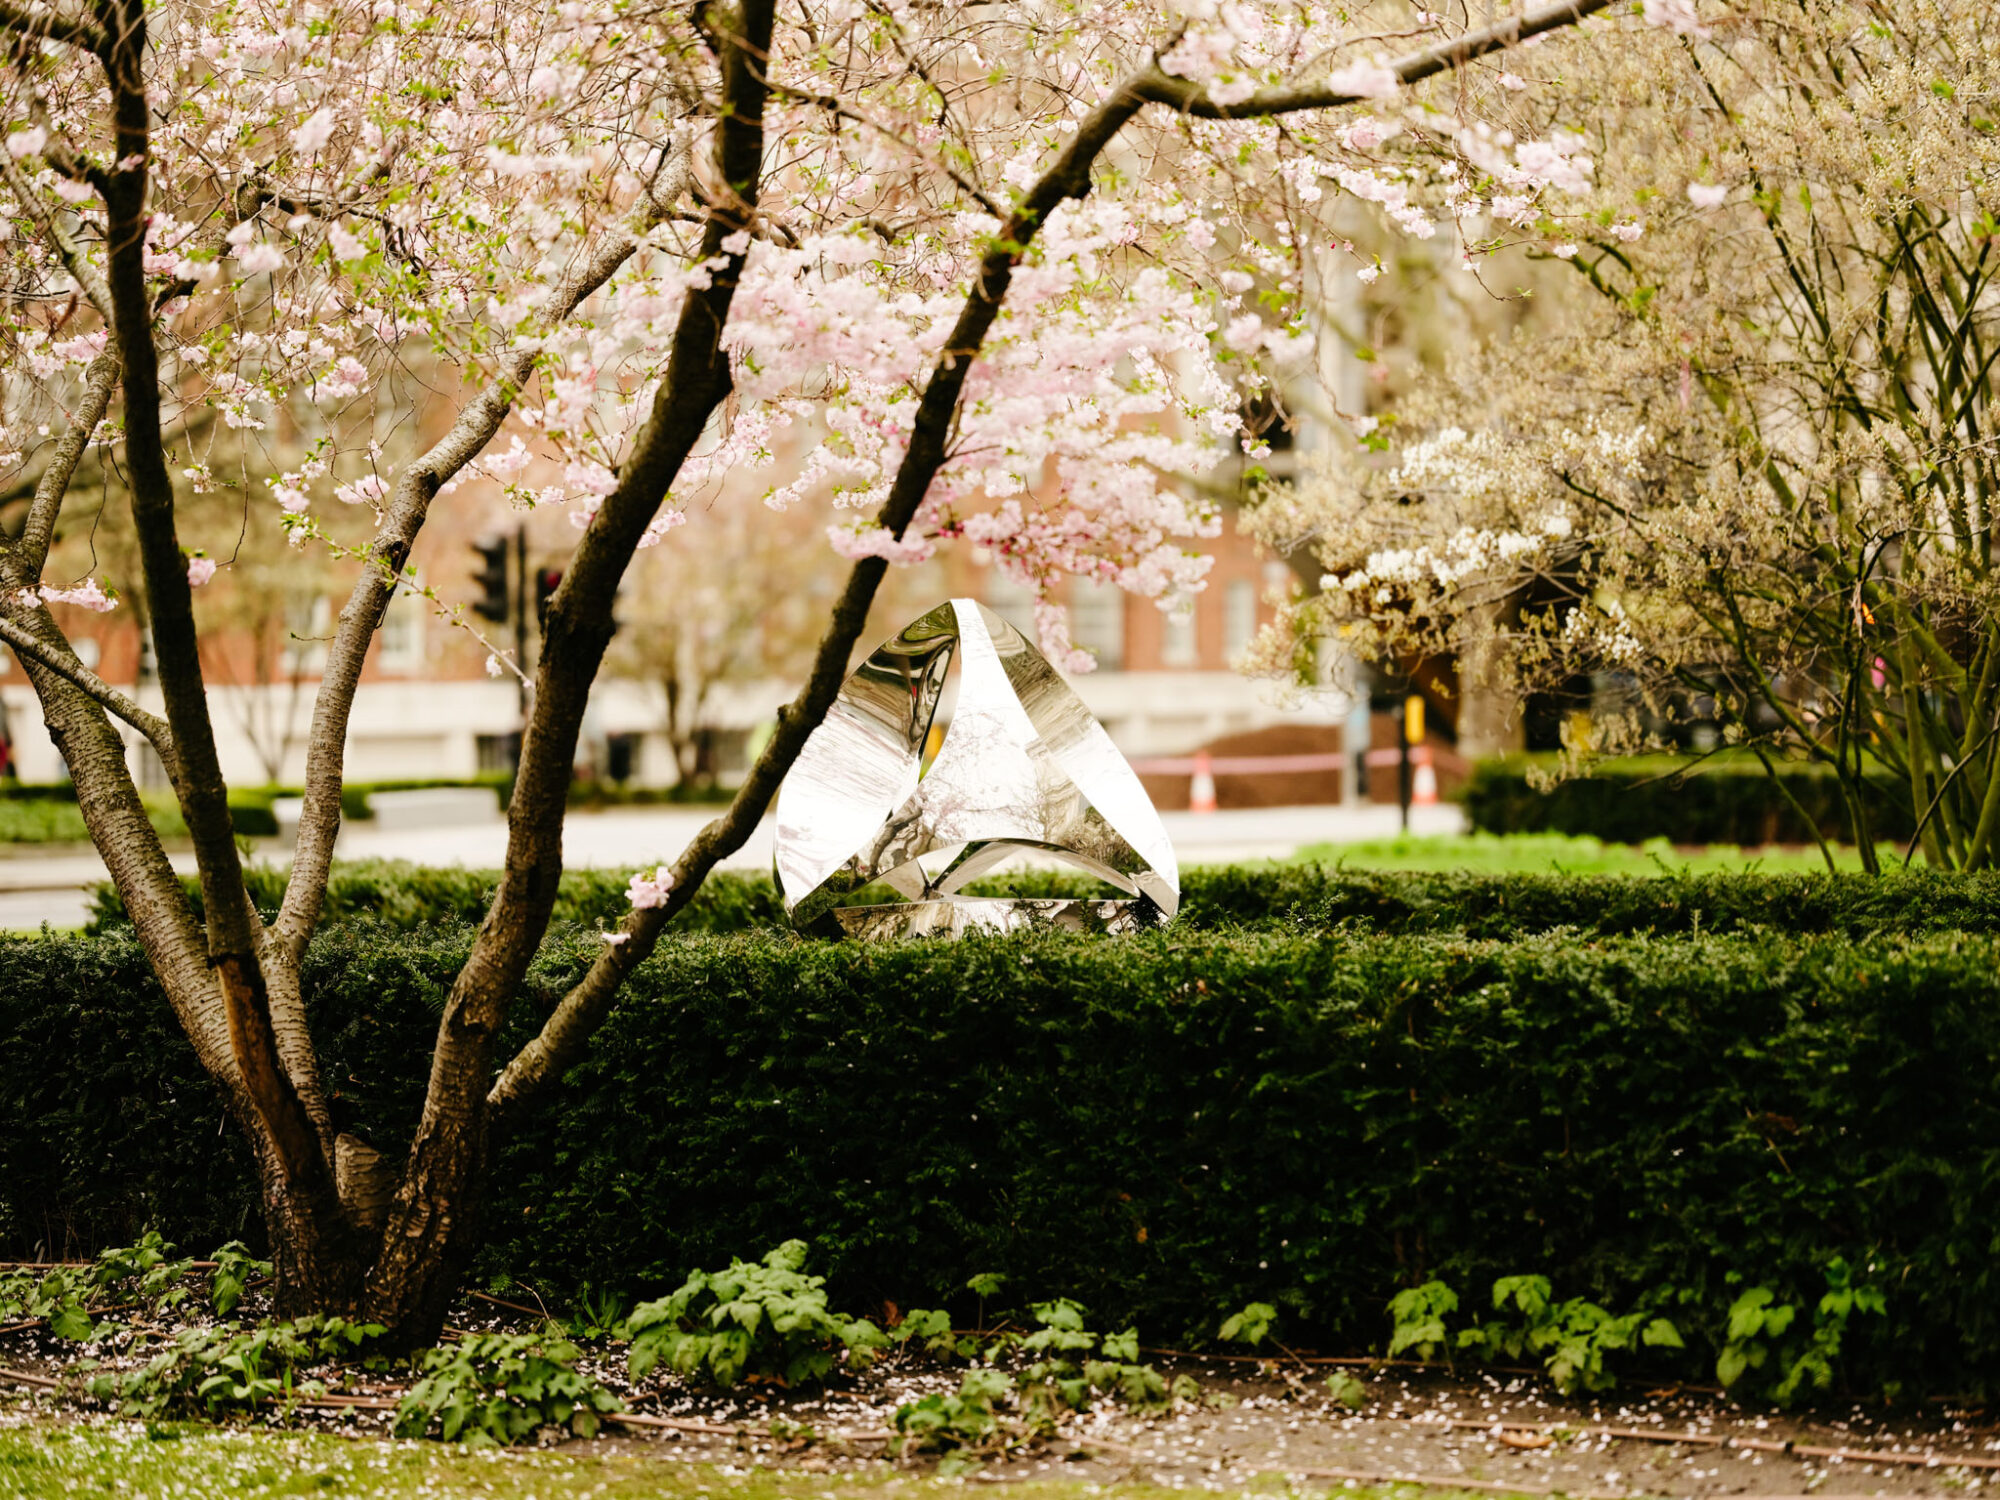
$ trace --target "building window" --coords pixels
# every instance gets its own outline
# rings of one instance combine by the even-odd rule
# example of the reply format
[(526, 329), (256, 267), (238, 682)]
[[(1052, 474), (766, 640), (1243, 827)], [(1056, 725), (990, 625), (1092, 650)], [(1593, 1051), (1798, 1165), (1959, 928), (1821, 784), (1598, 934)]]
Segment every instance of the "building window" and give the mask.
[(1125, 657), (1125, 595), (1113, 584), (1079, 580), (1074, 588), (1072, 606), (1072, 639), (1075, 645), (1094, 653), (1099, 670), (1117, 670), (1123, 668)]
[(1197, 666), (1199, 654), (1198, 650), (1196, 600), (1191, 596), (1184, 596), (1165, 614), (1161, 651), (1162, 665), (1184, 668)]
[(476, 767), (478, 774), (513, 774), (518, 768), (521, 738), (518, 732), (503, 734), (479, 734), (475, 736)]
[(606, 736), (605, 776), (608, 780), (619, 783), (628, 782), (633, 776), (637, 768), (643, 737), (636, 733), (617, 733)]
[(1223, 647), (1225, 660), (1233, 665), (1249, 649), (1257, 629), (1257, 599), (1255, 586), (1250, 580), (1238, 579), (1228, 583), (1224, 594)]

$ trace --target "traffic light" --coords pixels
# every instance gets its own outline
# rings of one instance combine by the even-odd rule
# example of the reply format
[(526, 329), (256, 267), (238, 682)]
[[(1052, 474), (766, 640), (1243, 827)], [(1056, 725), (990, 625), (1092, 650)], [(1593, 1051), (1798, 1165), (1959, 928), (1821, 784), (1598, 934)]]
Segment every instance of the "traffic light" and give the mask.
[(1419, 695), (1412, 694), (1405, 699), (1405, 735), (1407, 742), (1413, 745), (1423, 743), (1425, 736), (1425, 700)]
[(535, 598), (536, 618), (539, 626), (546, 630), (547, 617), (551, 598), (562, 582), (563, 569), (544, 566), (535, 573)]
[(480, 568), (474, 575), (474, 581), (480, 595), (472, 604), (474, 613), (497, 624), (506, 621), (510, 615), (507, 558), (510, 543), (506, 537), (474, 543), (474, 549), (481, 560)]

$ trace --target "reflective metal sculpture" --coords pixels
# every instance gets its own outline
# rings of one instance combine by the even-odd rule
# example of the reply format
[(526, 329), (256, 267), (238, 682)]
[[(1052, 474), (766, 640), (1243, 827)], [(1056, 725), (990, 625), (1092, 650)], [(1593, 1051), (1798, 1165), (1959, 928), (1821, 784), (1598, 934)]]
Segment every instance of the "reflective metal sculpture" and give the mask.
[[(959, 935), (969, 930), (1044, 925), (1126, 931), (1171, 919), (1179, 900), (1177, 864), (1163, 825), (1134, 772), (1087, 709), (1036, 648), (1005, 620), (970, 599), (941, 604), (878, 648), (844, 683), (824, 722), (812, 734), (784, 784), (777, 808), (776, 871), (787, 911), (800, 929), (839, 930), (859, 936)], [(1070, 900), (973, 898), (958, 894), (964, 885), (1020, 851), (1039, 851), (1095, 874), (1132, 899)], [(955, 712), (933, 762), (921, 762), (954, 653), (961, 663)], [(877, 880), (907, 899), (887, 905), (840, 906), (841, 900)]]

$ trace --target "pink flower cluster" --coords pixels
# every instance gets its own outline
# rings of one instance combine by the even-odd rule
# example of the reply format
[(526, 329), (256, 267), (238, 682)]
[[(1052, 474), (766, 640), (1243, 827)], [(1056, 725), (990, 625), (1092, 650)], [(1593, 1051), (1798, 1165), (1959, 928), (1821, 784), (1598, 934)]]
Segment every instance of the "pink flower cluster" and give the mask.
[(649, 874), (643, 871), (632, 875), (627, 892), (628, 900), (635, 910), (657, 909), (666, 905), (676, 879), (668, 868), (662, 864)]

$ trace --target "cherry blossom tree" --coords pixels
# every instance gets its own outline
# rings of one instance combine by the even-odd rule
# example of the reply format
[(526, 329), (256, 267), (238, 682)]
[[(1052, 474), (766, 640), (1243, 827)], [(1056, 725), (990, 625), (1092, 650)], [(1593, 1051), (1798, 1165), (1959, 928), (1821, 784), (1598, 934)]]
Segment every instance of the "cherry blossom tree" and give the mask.
[[(1038, 590), (1078, 574), (1162, 599), (1199, 586), (1216, 515), (1165, 476), (1203, 473), (1239, 444), (1241, 400), (1306, 338), (1301, 281), (1332, 248), (1291, 234), (1285, 205), (1337, 193), (1377, 205), (1403, 233), (1431, 237), (1478, 205), (1467, 178), (1431, 206), (1376, 149), (1396, 129), (1432, 142), (1437, 172), (1478, 145), (1495, 53), (1575, 25), (1609, 0), (1549, 0), (1477, 25), (1388, 2), (1336, 8), (1287, 3), (938, 5), (927, 0), (719, 0), (687, 8), (566, 0), (560, 6), (379, 0), (0, 2), (10, 49), (1, 171), (11, 461), (40, 466), (24, 530), (0, 556), (0, 635), (22, 659), (77, 785), (81, 809), (178, 1017), (255, 1151), (283, 1311), (356, 1309), (410, 1343), (434, 1337), (471, 1247), (494, 1141), (575, 1058), (706, 872), (746, 837), (835, 694), (887, 569), (964, 540)], [(364, 656), (432, 508), (484, 494), (569, 512), (578, 536), (546, 618), (498, 890), (445, 1006), (409, 1151), (393, 1160), (334, 1126), (299, 991), (340, 822), (343, 743)], [(830, 549), (847, 566), (802, 686), (734, 801), (668, 869), (634, 878), (634, 911), (531, 1042), (509, 1058), (495, 1044), (555, 901), (565, 794), (586, 701), (612, 632), (612, 597), (640, 548), (673, 544), (685, 508), (771, 463), (785, 429), (810, 436), (810, 455), (763, 503), (825, 508)], [(267, 924), (245, 895), (198, 648), (201, 593), (225, 552), (185, 533), (178, 500), (215, 482), (205, 433), (268, 436), (275, 469), (246, 519), (359, 568), (335, 627), (313, 714), (302, 819), (282, 909)], [(134, 578), (44, 578), (69, 481), (88, 451), (108, 451), (127, 491), (141, 566)], [(145, 597), (165, 713), (156, 716), (82, 666), (59, 626), (66, 610), (116, 607), (120, 591)], [(203, 917), (186, 903), (132, 785), (120, 723), (149, 741), (168, 770), (196, 848)], [(1060, 609), (1044, 609), (1044, 644), (1076, 667)], [(1578, 171), (1565, 138), (1549, 137), (1543, 176)]]

